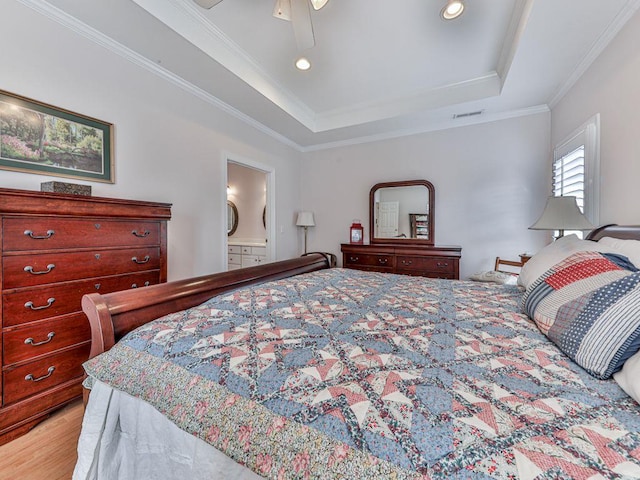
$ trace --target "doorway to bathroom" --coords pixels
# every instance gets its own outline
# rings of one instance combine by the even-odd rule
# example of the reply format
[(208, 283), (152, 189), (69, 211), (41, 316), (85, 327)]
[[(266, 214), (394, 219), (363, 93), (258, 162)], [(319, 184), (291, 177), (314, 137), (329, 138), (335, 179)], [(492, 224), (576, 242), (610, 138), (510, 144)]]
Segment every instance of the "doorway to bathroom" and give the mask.
[(275, 252), (272, 229), (273, 221), (273, 182), (274, 170), (246, 159), (240, 160), (228, 158), (227, 163), (226, 215), (227, 221), (227, 269), (229, 270), (257, 265), (275, 260)]

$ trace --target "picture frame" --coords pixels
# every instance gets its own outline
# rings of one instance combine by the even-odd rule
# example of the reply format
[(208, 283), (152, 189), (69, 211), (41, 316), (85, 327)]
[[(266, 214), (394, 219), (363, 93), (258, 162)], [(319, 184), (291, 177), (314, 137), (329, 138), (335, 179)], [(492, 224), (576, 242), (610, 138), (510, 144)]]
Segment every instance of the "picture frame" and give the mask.
[(106, 183), (114, 183), (113, 147), (113, 125), (109, 123), (5, 91), (0, 90), (0, 169), (30, 173), (88, 180)]

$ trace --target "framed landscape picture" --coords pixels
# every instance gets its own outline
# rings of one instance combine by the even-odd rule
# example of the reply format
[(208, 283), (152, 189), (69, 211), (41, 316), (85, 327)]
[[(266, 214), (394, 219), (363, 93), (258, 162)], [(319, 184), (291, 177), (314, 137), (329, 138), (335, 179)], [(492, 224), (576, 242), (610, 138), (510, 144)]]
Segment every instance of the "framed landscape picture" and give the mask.
[(0, 169), (113, 183), (113, 169), (112, 146), (113, 125), (108, 123), (0, 90)]

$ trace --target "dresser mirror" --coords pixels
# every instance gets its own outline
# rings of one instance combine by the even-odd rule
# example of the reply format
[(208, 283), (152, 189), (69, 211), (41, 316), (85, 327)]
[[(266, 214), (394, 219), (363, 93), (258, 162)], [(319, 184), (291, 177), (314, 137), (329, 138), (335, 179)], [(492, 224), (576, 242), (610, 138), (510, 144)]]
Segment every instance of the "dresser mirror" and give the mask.
[(406, 181), (380, 183), (373, 186), (370, 192), (370, 243), (375, 244), (387, 243), (434, 245), (434, 209), (435, 190), (433, 185), (425, 180), (412, 180)]

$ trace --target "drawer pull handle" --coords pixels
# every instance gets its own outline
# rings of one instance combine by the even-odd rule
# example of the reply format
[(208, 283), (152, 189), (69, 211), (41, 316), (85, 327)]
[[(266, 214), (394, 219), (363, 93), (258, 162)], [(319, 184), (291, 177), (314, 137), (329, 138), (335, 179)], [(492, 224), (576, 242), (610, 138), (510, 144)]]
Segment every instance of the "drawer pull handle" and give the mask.
[(448, 263), (446, 262), (438, 262), (437, 265), (438, 268), (444, 268), (448, 267)]
[(386, 264), (388, 261), (388, 259), (386, 258), (382, 259), (384, 258), (380, 258), (379, 257), (378, 262), (382, 264)]
[(38, 235), (34, 235), (33, 231), (29, 230), (25, 230), (23, 235), (26, 235), (33, 239), (46, 239), (50, 238), (55, 234), (54, 230), (48, 230), (45, 235), (40, 236)]
[(410, 260), (406, 261), (408, 260), (403, 260), (402, 263), (404, 265), (411, 265), (412, 263), (412, 261)]
[[(132, 284), (131, 288), (138, 288), (138, 286), (135, 282), (134, 284)], [(143, 286), (149, 286), (150, 284), (150, 282), (148, 281), (146, 281)]]
[(146, 230), (142, 233), (140, 233), (136, 230), (134, 230), (133, 229), (132, 234), (137, 237), (142, 238), (146, 237), (150, 235), (150, 231)]
[(55, 332), (49, 332), (47, 336), (47, 339), (39, 342), (35, 342), (33, 338), (29, 337), (30, 338), (25, 339), (24, 343), (28, 345), (37, 346), (43, 345), (48, 343), (52, 341), (53, 337), (55, 336)]
[(47, 300), (47, 304), (45, 305), (38, 306), (36, 307), (32, 301), (29, 301), (24, 304), (25, 308), (28, 308), (32, 310), (42, 310), (48, 308), (55, 302), (55, 298), (52, 297)]
[(25, 380), (27, 381), (31, 381), (36, 382), (43, 380), (51, 376), (55, 370), (55, 366), (51, 366), (48, 368), (48, 372), (47, 374), (37, 378), (32, 375), (34, 374), (29, 374), (25, 376)]
[(24, 267), (24, 271), (34, 275), (38, 275), (50, 273), (55, 267), (55, 264), (50, 264), (48, 265), (47, 266), (47, 270), (41, 271), (35, 271), (33, 270), (33, 266), (26, 266)]
[(350, 259), (351, 262), (357, 262), (359, 259), (360, 258), (356, 256), (356, 257), (351, 256)]
[(138, 260), (138, 258), (134, 256), (133, 258), (132, 256), (132, 261), (137, 264), (144, 264), (149, 262), (150, 260), (150, 256), (148, 255), (147, 254), (144, 258), (144, 260)]

